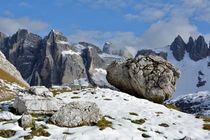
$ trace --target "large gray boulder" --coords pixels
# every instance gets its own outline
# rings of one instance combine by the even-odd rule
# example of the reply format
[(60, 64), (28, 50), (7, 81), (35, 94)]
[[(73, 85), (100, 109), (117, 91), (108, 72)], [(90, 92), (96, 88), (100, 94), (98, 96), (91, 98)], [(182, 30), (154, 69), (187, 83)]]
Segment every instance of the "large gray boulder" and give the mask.
[(52, 114), (57, 111), (58, 111), (60, 107), (64, 105), (63, 101), (58, 99), (54, 97), (52, 97), (52, 93), (48, 90), (47, 90), (43, 87), (37, 87), (37, 89), (34, 87), (32, 87), (28, 92), (24, 93), (20, 93), (15, 99), (13, 106), (16, 110), (17, 112), (21, 114), (25, 113), (38, 114)]
[(66, 127), (75, 127), (85, 125), (91, 125), (97, 123), (102, 117), (102, 116), (101, 112), (96, 103), (90, 102), (80, 101), (78, 102), (71, 102), (68, 104), (60, 108), (60, 110), (53, 115), (50, 119), (51, 122), (59, 126)]
[(159, 56), (150, 55), (148, 56), (140, 56), (134, 59), (129, 59), (125, 61), (119, 62), (113, 62), (107, 69), (107, 78), (108, 82), (114, 86), (122, 91), (126, 92), (130, 94), (141, 98), (145, 98), (152, 101), (159, 103), (161, 103), (171, 97), (175, 90), (176, 81), (179, 77), (180, 74), (178, 70), (171, 64)]

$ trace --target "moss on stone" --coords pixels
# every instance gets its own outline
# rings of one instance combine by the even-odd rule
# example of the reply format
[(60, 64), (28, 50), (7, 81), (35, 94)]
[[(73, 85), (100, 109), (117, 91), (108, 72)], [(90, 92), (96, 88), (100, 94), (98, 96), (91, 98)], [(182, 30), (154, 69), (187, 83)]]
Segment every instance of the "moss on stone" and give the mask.
[(136, 120), (131, 120), (132, 123), (138, 124), (142, 125), (141, 124), (145, 123), (145, 119), (140, 119)]
[(103, 117), (102, 119), (97, 122), (96, 126), (98, 126), (100, 130), (102, 130), (108, 127), (112, 127), (112, 122), (105, 119), (107, 118)]
[(16, 133), (16, 131), (8, 129), (9, 130), (0, 130), (0, 137), (7, 138), (13, 137)]

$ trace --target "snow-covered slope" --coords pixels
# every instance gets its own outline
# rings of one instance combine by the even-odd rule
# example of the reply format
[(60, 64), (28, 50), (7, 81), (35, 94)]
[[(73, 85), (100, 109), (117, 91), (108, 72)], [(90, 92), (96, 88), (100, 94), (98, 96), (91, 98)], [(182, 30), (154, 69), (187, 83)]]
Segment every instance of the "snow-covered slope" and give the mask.
[(184, 112), (185, 112), (197, 115), (199, 116), (210, 117), (210, 95), (209, 91), (199, 91), (201, 92), (189, 94), (181, 96), (168, 102), (171, 103), (175, 104), (176, 106), (177, 107)]
[[(36, 122), (38, 124), (42, 124), (50, 127), (45, 130), (52, 134), (48, 137), (33, 137), (38, 140), (44, 139), (48, 139), (55, 140), (59, 139), (72, 140), (137, 140), (146, 139), (143, 137), (147, 136), (152, 140), (166, 140), (181, 139), (187, 136), (193, 139), (202, 140), (206, 139), (210, 139), (210, 132), (202, 129), (204, 123), (202, 119), (196, 119), (194, 115), (187, 114), (171, 109), (169, 109), (162, 105), (153, 103), (149, 101), (142, 99), (137, 98), (124, 93), (115, 91), (108, 89), (103, 89), (98, 88), (94, 89), (88, 89), (64, 93), (56, 96), (58, 98), (62, 100), (66, 103), (74, 101), (91, 101), (97, 103), (102, 112), (106, 119), (112, 122), (112, 127), (101, 130), (96, 126), (86, 126), (73, 128), (59, 127), (54, 125), (48, 124), (42, 121)], [(16, 135), (9, 140), (19, 139), (31, 131), (28, 129), (24, 130), (17, 125), (19, 124), (12, 122), (8, 123), (0, 122), (0, 129), (12, 129), (17, 131)], [(145, 120), (145, 122), (141, 124), (134, 123), (135, 121), (141, 119)]]
[[(181, 95), (198, 92), (199, 91), (203, 91), (207, 90), (210, 91), (210, 66), (208, 66), (208, 62), (210, 62), (210, 61), (209, 57), (202, 59), (198, 61), (194, 61), (191, 59), (190, 58), (188, 53), (185, 53), (184, 59), (180, 61), (178, 61), (175, 59), (169, 46), (155, 50), (153, 51), (160, 52), (162, 51), (167, 52), (168, 56), (167, 55), (167, 60), (176, 66), (181, 72), (181, 74), (180, 79), (177, 80), (176, 93), (175, 91), (174, 97), (179, 97), (177, 96)], [(201, 79), (200, 81), (205, 83), (205, 85), (203, 86), (197, 87), (198, 81), (198, 77), (202, 78)]]

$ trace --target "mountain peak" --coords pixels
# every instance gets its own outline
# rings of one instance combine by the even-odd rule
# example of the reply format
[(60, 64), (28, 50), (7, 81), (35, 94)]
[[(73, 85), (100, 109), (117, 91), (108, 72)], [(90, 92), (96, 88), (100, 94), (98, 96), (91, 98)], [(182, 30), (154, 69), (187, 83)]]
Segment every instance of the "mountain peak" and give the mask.
[(178, 35), (173, 42), (170, 47), (170, 48), (173, 52), (173, 54), (176, 59), (176, 60), (181, 61), (184, 57), (186, 46), (185, 42), (184, 41), (180, 35)]
[(54, 29), (52, 29), (47, 36), (48, 37), (44, 37), (50, 42), (62, 41), (67, 42), (68, 42), (67, 36), (66, 38), (63, 34), (63, 33), (58, 31)]

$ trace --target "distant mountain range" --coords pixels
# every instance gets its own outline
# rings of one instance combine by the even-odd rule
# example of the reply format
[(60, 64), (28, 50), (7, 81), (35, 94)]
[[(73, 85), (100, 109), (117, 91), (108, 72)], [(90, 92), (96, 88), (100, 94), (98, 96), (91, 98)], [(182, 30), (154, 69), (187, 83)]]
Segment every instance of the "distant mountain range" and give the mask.
[(19, 29), (14, 35), (10, 36), (0, 33), (0, 49), (4, 54), (9, 61), (19, 70), (23, 78), (31, 85), (43, 85), (49, 87), (55, 85), (78, 85), (82, 86), (87, 85), (95, 86), (96, 84), (92, 78), (92, 75), (96, 68), (106, 68), (106, 66), (114, 60), (120, 60), (125, 58), (132, 57), (132, 56), (128, 51), (124, 50), (119, 50), (113, 47), (111, 43), (105, 43), (103, 51), (95, 45), (85, 42), (81, 42), (77, 44), (70, 44), (65, 36), (60, 32), (51, 29), (50, 33), (46, 37), (42, 38), (38, 35), (31, 33), (24, 29)]
[[(114, 60), (118, 61), (133, 57), (127, 48), (119, 49), (110, 42), (106, 42), (102, 49), (96, 45), (86, 42), (80, 42), (77, 44), (73, 44), (69, 43), (67, 38), (60, 32), (53, 30), (45, 37), (43, 38), (24, 29), (19, 29), (14, 35), (10, 36), (0, 33), (0, 49), (6, 57), (20, 72), (23, 78), (31, 85), (43, 85), (49, 87), (56, 85), (83, 86), (90, 86), (111, 87), (106, 80), (106, 67)], [(177, 87), (175, 96), (206, 90), (210, 90), (210, 62), (209, 58), (210, 54), (210, 49), (203, 36), (199, 36), (196, 40), (189, 36), (189, 40), (186, 44), (181, 36), (177, 36), (171, 44), (171, 45), (161, 48), (155, 49), (142, 49), (137, 52), (136, 57), (139, 55), (158, 55), (169, 61), (181, 70), (181, 77), (177, 83)]]

